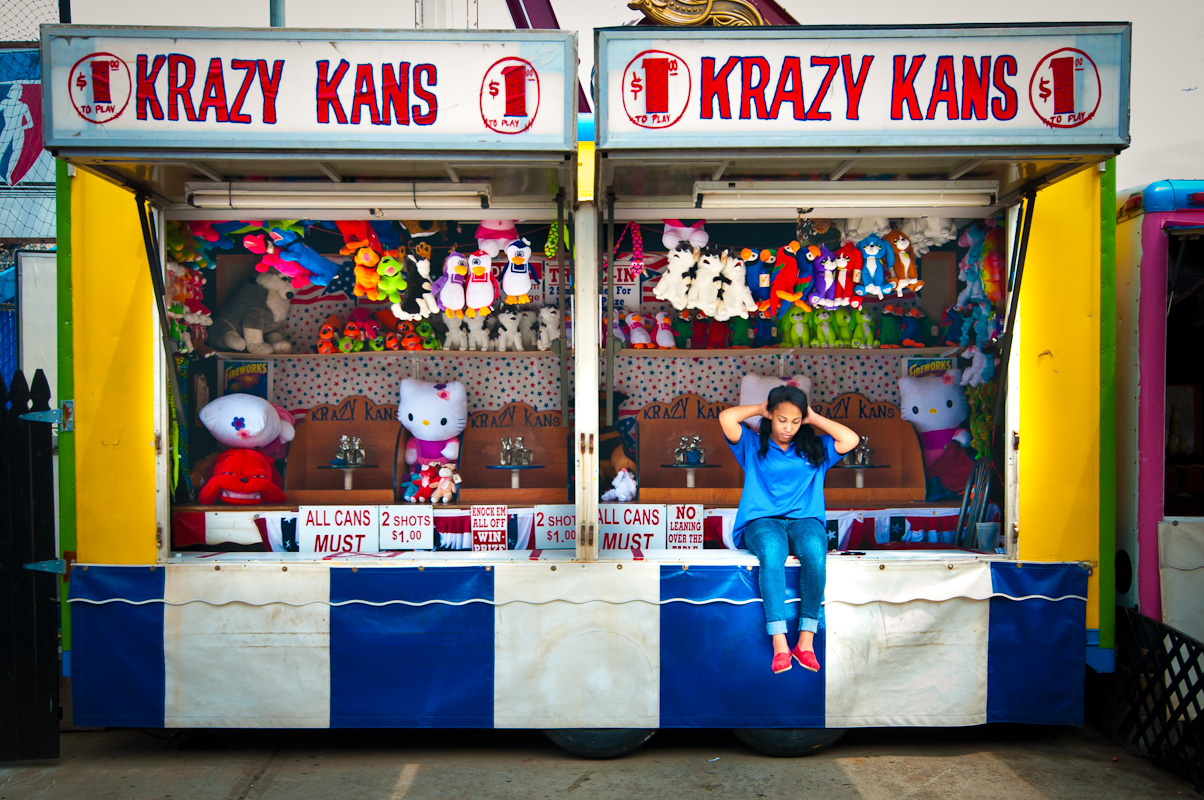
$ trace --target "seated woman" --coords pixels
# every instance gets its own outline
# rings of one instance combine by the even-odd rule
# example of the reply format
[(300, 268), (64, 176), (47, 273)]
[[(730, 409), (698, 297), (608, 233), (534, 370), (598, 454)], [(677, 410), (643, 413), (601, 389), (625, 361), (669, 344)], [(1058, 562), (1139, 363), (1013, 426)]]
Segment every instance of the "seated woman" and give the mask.
[[(766, 631), (772, 638), (774, 653), (771, 670), (776, 673), (791, 669), (791, 656), (810, 672), (821, 669), (812, 646), (825, 586), (827, 541), (824, 483), (825, 472), (858, 444), (860, 436), (846, 426), (822, 416), (809, 407), (804, 391), (790, 385), (773, 388), (764, 404), (729, 407), (718, 417), (730, 448), (746, 475), (732, 534), (737, 547), (744, 545), (760, 559), (759, 583), (766, 619)], [(785, 590), (785, 562), (788, 552), (797, 556), (801, 565), (799, 639), (792, 651), (786, 638)], [(760, 424), (759, 437), (741, 423), (744, 419), (757, 415), (770, 422)]]

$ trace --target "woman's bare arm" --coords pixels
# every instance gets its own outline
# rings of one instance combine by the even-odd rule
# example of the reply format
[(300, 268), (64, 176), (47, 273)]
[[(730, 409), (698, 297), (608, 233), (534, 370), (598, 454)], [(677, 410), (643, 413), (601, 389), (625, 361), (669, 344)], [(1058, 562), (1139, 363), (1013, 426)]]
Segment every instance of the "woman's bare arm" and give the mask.
[(813, 407), (809, 407), (807, 418), (803, 419), (803, 424), (811, 425), (817, 432), (829, 435), (835, 440), (835, 449), (837, 453), (843, 455), (854, 449), (860, 441), (859, 435), (847, 426), (818, 414)]
[(737, 443), (740, 439), (742, 422), (749, 417), (759, 415), (767, 419), (770, 417), (766, 402), (758, 404), (729, 407), (720, 412), (719, 419), (723, 432), (728, 441), (733, 444)]

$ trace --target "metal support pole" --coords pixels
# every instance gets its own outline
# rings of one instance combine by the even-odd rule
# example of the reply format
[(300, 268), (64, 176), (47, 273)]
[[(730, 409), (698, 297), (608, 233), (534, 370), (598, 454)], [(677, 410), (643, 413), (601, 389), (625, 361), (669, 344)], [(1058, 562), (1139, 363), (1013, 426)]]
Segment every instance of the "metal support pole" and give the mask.
[(281, 27), (285, 27), (285, 0), (269, 0), (269, 25), (274, 28)]

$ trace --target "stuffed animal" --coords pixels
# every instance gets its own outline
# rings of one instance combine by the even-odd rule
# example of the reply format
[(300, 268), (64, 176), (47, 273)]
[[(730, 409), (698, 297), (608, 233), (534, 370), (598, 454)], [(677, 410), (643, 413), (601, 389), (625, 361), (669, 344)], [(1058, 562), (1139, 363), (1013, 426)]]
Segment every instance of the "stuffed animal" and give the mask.
[(716, 320), (726, 320), (737, 318), (746, 319), (757, 310), (757, 305), (746, 283), (746, 269), (744, 260), (733, 251), (725, 249), (723, 252), (722, 269), (719, 279), (722, 286), (720, 293), (720, 304), (716, 314)]
[(217, 457), (211, 478), (202, 487), (198, 497), (200, 503), (210, 505), (220, 500), (233, 505), (253, 505), (285, 502), (285, 492), (272, 480), (275, 471), (271, 461), (264, 455), (254, 450), (236, 448), (224, 451)]
[(910, 347), (919, 348), (927, 346), (928, 332), (929, 326), (927, 316), (919, 306), (913, 306), (902, 311), (901, 342), (902, 347)]
[(855, 290), (856, 286), (861, 280), (861, 275), (863, 260), (861, 252), (853, 242), (848, 242), (840, 247), (835, 253), (836, 261), (836, 284), (835, 299), (839, 305), (857, 308), (861, 306), (862, 300)]
[(215, 346), (232, 351), (244, 351), (257, 355), (292, 352), (292, 345), (284, 337), (282, 331), (291, 308), (292, 288), (282, 275), (268, 272), (260, 275), (240, 288), (223, 310), (216, 315), (210, 333), (210, 339)]
[(605, 502), (629, 502), (635, 499), (638, 489), (636, 481), (630, 469), (620, 469), (612, 483), (612, 488), (601, 496), (601, 500)]
[(753, 347), (760, 348), (780, 346), (780, 331), (775, 321), (767, 308), (758, 310), (755, 321), (755, 332), (753, 336)]
[(942, 374), (917, 378), (905, 377), (899, 379), (902, 418), (912, 423), (919, 436), (928, 479), (941, 477), (933, 472), (933, 465), (954, 441), (963, 448), (970, 445), (971, 434), (962, 427), (969, 413), (969, 406), (964, 392), (960, 385), (961, 370), (953, 369)]
[(371, 301), (378, 301), (382, 299), (383, 295), (379, 287), (380, 275), (377, 271), (375, 266), (367, 266), (356, 263), (354, 267), (355, 283), (353, 290), (355, 297), (366, 297)]
[(962, 358), (970, 359), (971, 365), (963, 371), (960, 383), (963, 386), (978, 387), (981, 383), (992, 381), (995, 373), (995, 358), (984, 353), (976, 347), (972, 346), (963, 351)]
[(667, 302), (679, 311), (686, 308), (691, 287), (696, 271), (696, 267), (701, 251), (693, 247), (687, 242), (681, 242), (671, 249), (668, 254), (666, 269), (653, 288), (653, 295), (659, 300)]
[(325, 286), (338, 274), (339, 265), (322, 256), (302, 240), (301, 235), (296, 230), (273, 227), (268, 230), (268, 234), (274, 245), (276, 255), (285, 260), (296, 264), (309, 273), (309, 280), (316, 285)]
[(887, 304), (881, 310), (879, 329), (879, 347), (891, 349), (902, 347), (902, 310), (893, 304)]
[(509, 244), (519, 238), (515, 226), (516, 221), (508, 220), (485, 220), (480, 223), (475, 234), (479, 250), (484, 252), (491, 259), (496, 256)]
[(524, 350), (519, 325), (519, 318), (517, 313), (507, 310), (496, 315), (498, 325), (496, 343), (496, 351), (503, 352), (509, 350), (520, 352)]
[(1003, 230), (992, 218), (985, 221), (989, 227), (985, 233), (981, 249), (981, 263), (980, 278), (985, 296), (992, 303), (1002, 302), (1004, 294), (1003, 283), (1004, 265), (1003, 260), (1005, 244)]
[(257, 272), (264, 273), (273, 268), (288, 276), (294, 289), (302, 289), (312, 285), (311, 273), (300, 264), (283, 259), (276, 251), (275, 243), (265, 233), (245, 235), (243, 239), (243, 246), (250, 252), (262, 256), (261, 261), (254, 266)]
[(377, 291), (381, 299), (387, 300), (395, 305), (401, 302), (402, 294), (407, 288), (408, 284), (403, 272), (403, 264), (393, 257), (384, 257), (378, 263), (376, 269), (378, 276)]
[(845, 307), (831, 308), (831, 317), (834, 324), (836, 333), (835, 346), (839, 348), (852, 347), (853, 323), (852, 310)]
[(410, 435), (405, 454), (407, 465), (458, 461), (460, 447), (459, 438), (467, 424), (467, 399), (465, 385), (459, 382), (433, 383), (407, 378), (400, 381), (399, 392), (398, 419)]
[(538, 315), (536, 311), (530, 310), (524, 310), (519, 313), (519, 331), (523, 350), (528, 351), (537, 349), (537, 340), (536, 327), (538, 319)]
[(486, 351), (490, 349), (489, 344), (489, 336), (486, 324), (486, 318), (483, 316), (470, 316), (465, 319), (467, 331), (467, 350), (482, 351)]
[(455, 501), (458, 486), (462, 481), (461, 477), (452, 464), (444, 464), (438, 465), (438, 482), (430, 500), (432, 504), (447, 503)]
[(663, 219), (664, 227), (662, 238), (662, 243), (668, 249), (673, 249), (682, 243), (686, 243), (692, 248), (701, 249), (709, 243), (709, 234), (704, 228), (705, 220), (701, 220), (688, 226), (676, 219)]
[(731, 339), (731, 347), (735, 349), (744, 349), (753, 346), (756, 329), (756, 321), (745, 317), (737, 316), (727, 321)]
[(780, 333), (779, 338), (780, 346), (790, 348), (810, 347), (813, 336), (811, 325), (811, 313), (791, 304), (784, 315), (777, 322)]
[(711, 350), (722, 349), (729, 348), (731, 341), (731, 332), (726, 322), (711, 320), (709, 325), (706, 330), (706, 337), (705, 348)]
[[(784, 316), (789, 305), (802, 302), (802, 292), (796, 288), (801, 284), (805, 287), (809, 280), (803, 281), (797, 261), (797, 254), (802, 245), (798, 241), (793, 241), (777, 250), (771, 275), (770, 294), (767, 305), (776, 319)], [(804, 302), (801, 307), (805, 311), (809, 309)]]
[(424, 349), (422, 337), (417, 332), (414, 322), (410, 321), (399, 321), (397, 331), (400, 348), (407, 351), (416, 351)]
[(744, 261), (746, 285), (749, 289), (750, 295), (759, 309), (769, 300), (773, 254), (767, 249), (758, 251), (745, 247), (740, 253), (740, 258)]
[(656, 325), (654, 343), (656, 348), (665, 349), (676, 349), (676, 343), (672, 326), (673, 316), (667, 312), (660, 312), (655, 314), (655, 319)]
[(675, 347), (679, 349), (687, 349), (691, 346), (692, 327), (691, 312), (687, 309), (683, 309), (679, 313), (676, 319), (672, 320), (672, 328)]
[(691, 323), (691, 331), (690, 348), (698, 350), (706, 349), (707, 345), (709, 327), (712, 321), (700, 310), (695, 309), (692, 316)]
[(498, 295), (499, 289), (496, 278), (492, 275), (490, 257), (485, 251), (478, 250), (468, 257), (468, 274), (465, 289), (465, 316), (470, 318), (489, 314)]
[(893, 291), (888, 276), (888, 270), (894, 265), (894, 249), (879, 236), (871, 234), (857, 243), (863, 259), (861, 284), (854, 289), (859, 296), (870, 295), (880, 300)]
[(442, 349), (449, 351), (453, 350), (458, 351), (467, 350), (468, 346), (467, 331), (463, 320), (452, 318), (447, 321), (447, 332), (442, 345)]
[(719, 303), (719, 286), (717, 282), (723, 269), (722, 256), (724, 251), (716, 246), (708, 246), (702, 253), (698, 261), (695, 275), (688, 291), (686, 307), (702, 311), (707, 317), (714, 318), (717, 312)]
[(393, 308), (393, 312), (399, 319), (416, 320), (438, 313), (439, 306), (433, 290), (430, 259), (431, 249), (429, 243), (421, 242), (415, 246), (413, 251), (405, 256), (406, 291), (403, 297)]
[(532, 248), (528, 240), (523, 238), (510, 242), (505, 249), (507, 263), (502, 267), (499, 284), (505, 303), (511, 305), (530, 303), (530, 293), (535, 281), (541, 280), (536, 264), (531, 259)]
[[(790, 386), (800, 389), (810, 398), (812, 385), (811, 379), (805, 375), (796, 375), (785, 377), (769, 376), (750, 373), (742, 376), (740, 386), (739, 405), (756, 405), (767, 400), (771, 390), (780, 386)], [(744, 419), (743, 423), (754, 431), (758, 431), (764, 418), (759, 415), (754, 415)]]
[(890, 282), (893, 286), (895, 293), (901, 296), (905, 289), (916, 293), (924, 286), (924, 282), (918, 278), (918, 262), (910, 240), (900, 230), (892, 230), (882, 238), (889, 243), (893, 250), (893, 271)]
[(342, 352), (347, 353), (358, 352), (362, 350), (364, 346), (364, 342), (360, 325), (353, 320), (348, 320), (344, 325), (341, 338), (337, 342), (338, 349)]
[(816, 247), (812, 246), (807, 248), (808, 255), (814, 257), (810, 259), (814, 266), (813, 280), (807, 298), (809, 305), (830, 308), (839, 307), (836, 297), (836, 281), (837, 261), (835, 255), (825, 246)]
[(440, 346), (436, 334), (435, 328), (429, 320), (422, 320), (415, 325), (415, 331), (422, 340), (422, 350), (439, 350)]
[(245, 393), (233, 393), (214, 399), (201, 408), (198, 415), (202, 424), (218, 442), (232, 448), (254, 449), (274, 460), (284, 457), (287, 451), (287, 444), (293, 440), (295, 433), (293, 418), (284, 408), (258, 396)]
[(632, 348), (639, 349), (651, 349), (655, 347), (653, 343), (649, 332), (644, 325), (643, 317), (636, 313), (631, 313), (626, 315), (625, 320), (625, 324), (627, 328), (629, 344)]
[(835, 322), (832, 318), (832, 310), (820, 308), (815, 310), (813, 319), (814, 323), (812, 346), (819, 348), (833, 348), (837, 346), (837, 334)]
[(412, 503), (426, 503), (430, 501), (436, 491), (438, 483), (438, 469), (441, 465), (437, 462), (421, 464), (418, 474), (411, 476), (411, 481), (404, 494), (404, 501)]
[(537, 338), (537, 348), (541, 351), (549, 351), (552, 347), (552, 343), (560, 338), (560, 331), (559, 310), (553, 306), (544, 306), (538, 311), (539, 327)]
[(342, 324), (338, 317), (332, 315), (319, 327), (319, 341), (317, 345), (316, 352), (320, 354), (328, 354), (337, 352), (336, 338), (341, 330)]
[(854, 348), (868, 349), (878, 347), (879, 343), (876, 331), (876, 324), (873, 311), (867, 307), (852, 308), (853, 335), (851, 342)]
[(444, 274), (433, 283), (432, 290), (439, 308), (450, 319), (464, 317), (465, 285), (466, 277), (468, 270), (466, 258), (460, 253), (453, 251), (444, 260)]

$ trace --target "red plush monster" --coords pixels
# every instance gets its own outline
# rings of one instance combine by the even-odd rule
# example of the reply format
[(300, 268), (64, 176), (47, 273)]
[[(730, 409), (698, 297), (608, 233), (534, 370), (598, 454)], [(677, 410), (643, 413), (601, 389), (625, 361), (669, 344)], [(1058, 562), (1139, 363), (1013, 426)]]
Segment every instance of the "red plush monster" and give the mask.
[(237, 505), (253, 505), (268, 502), (284, 502), (285, 494), (273, 480), (276, 475), (272, 462), (265, 456), (255, 450), (235, 448), (226, 451), (219, 455), (215, 464), (213, 476), (204, 485), (199, 495), (199, 503), (212, 504), (218, 500)]

